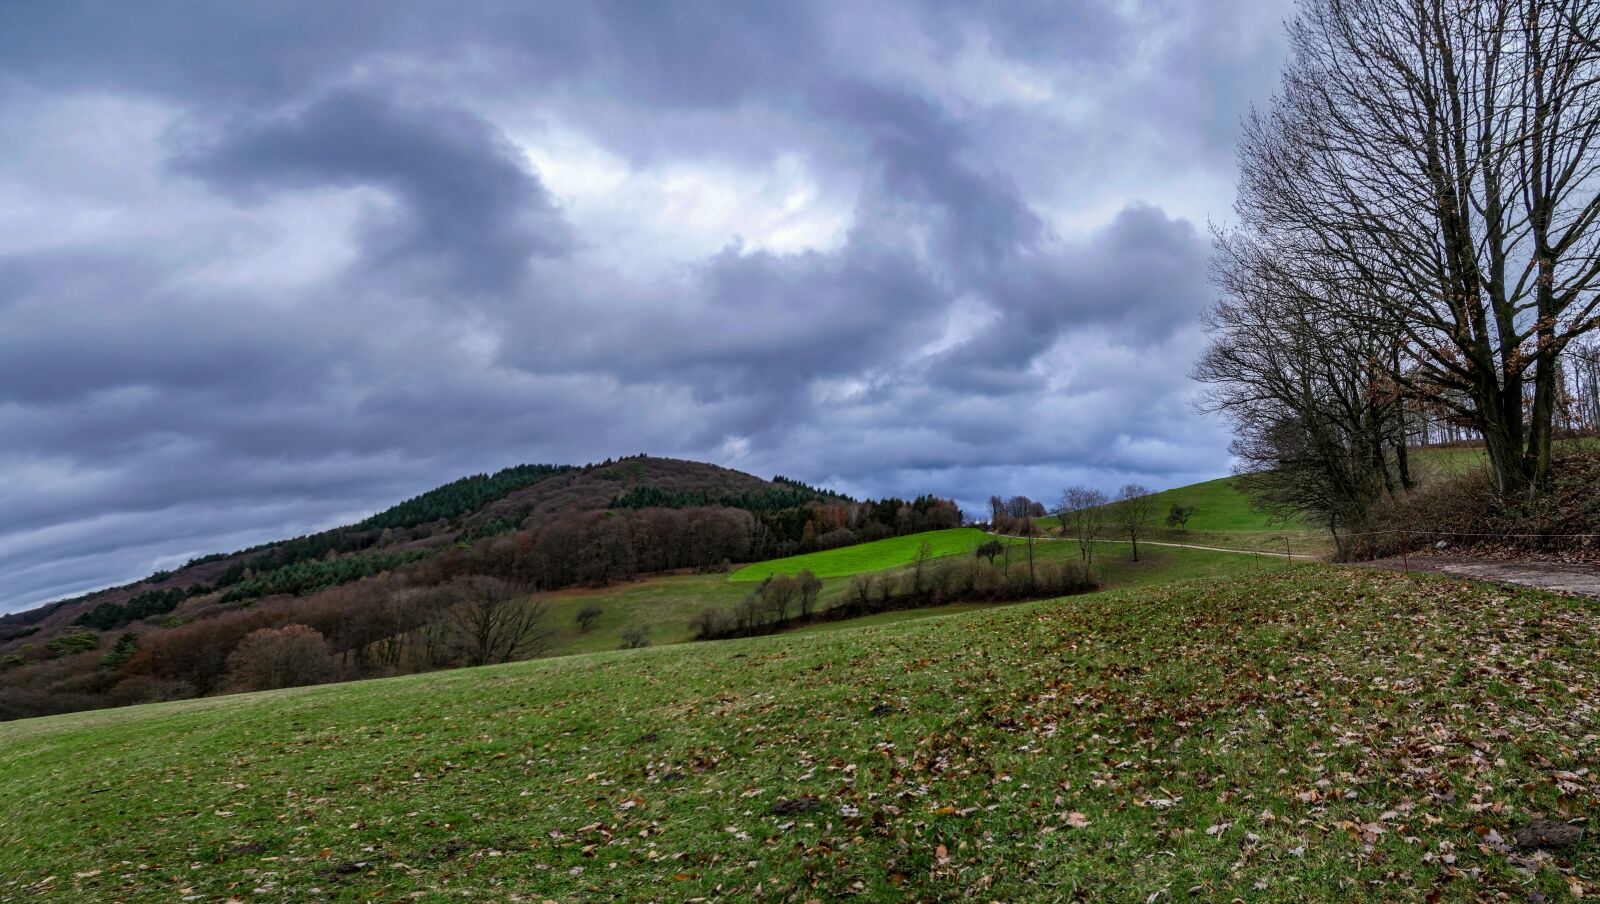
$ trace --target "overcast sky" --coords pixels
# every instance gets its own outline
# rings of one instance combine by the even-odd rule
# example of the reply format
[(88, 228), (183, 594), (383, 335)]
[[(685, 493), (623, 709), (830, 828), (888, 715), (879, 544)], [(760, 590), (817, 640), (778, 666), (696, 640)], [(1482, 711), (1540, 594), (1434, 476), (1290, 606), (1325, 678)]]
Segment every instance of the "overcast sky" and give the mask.
[(1209, 220), (1226, 220), (1233, 195), (1233, 142), (1240, 115), (1269, 98), (1281, 60), (1287, 4), (1261, 0), (1169, 2), (505, 3), (79, 3), (41, 0), (0, 4), (0, 610), (129, 580), (189, 558), (345, 523), (452, 478), (524, 462), (582, 463), (637, 452), (708, 460), (768, 477), (779, 473), (859, 495), (938, 493), (974, 506), (993, 492), (1055, 500), (1066, 483), (1179, 485), (1228, 473), (1226, 430), (1193, 412), (1187, 371), (1201, 346)]

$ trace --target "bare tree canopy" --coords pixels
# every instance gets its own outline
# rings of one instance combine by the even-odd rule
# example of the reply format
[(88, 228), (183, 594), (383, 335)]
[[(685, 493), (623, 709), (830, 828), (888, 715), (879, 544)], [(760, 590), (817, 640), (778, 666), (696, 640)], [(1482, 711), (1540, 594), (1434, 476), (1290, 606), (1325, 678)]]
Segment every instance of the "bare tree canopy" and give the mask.
[[(1372, 299), (1331, 278), (1315, 259), (1279, 255), (1268, 237), (1241, 232), (1218, 236), (1211, 275), (1222, 296), (1205, 318), (1213, 340), (1192, 374), (1208, 385), (1201, 407), (1225, 414), (1235, 425), (1233, 449), (1247, 492), (1263, 507), (1284, 518), (1311, 516), (1331, 527), (1361, 522), (1377, 498), (1411, 487), (1401, 397), (1391, 376), (1405, 341), (1399, 330), (1378, 328), (1385, 323)], [(1188, 513), (1175, 509), (1169, 523), (1186, 522)]]
[(1138, 538), (1149, 526), (1155, 514), (1156, 502), (1147, 486), (1135, 482), (1123, 485), (1118, 492), (1113, 514), (1120, 529), (1129, 539), (1132, 545), (1132, 559), (1138, 561)]
[(1110, 501), (1103, 491), (1075, 484), (1064, 491), (1056, 510), (1063, 531), (1077, 540), (1082, 561), (1087, 565), (1092, 565), (1094, 544), (1104, 528), (1108, 518), (1107, 507)]
[(544, 624), (547, 609), (543, 602), (517, 590), (506, 582), (491, 578), (474, 578), (462, 582), (461, 600), (451, 610), (450, 614), (459, 635), (468, 665), (500, 663), (536, 656), (548, 648), (551, 632)]
[(275, 689), (328, 682), (339, 678), (339, 669), (321, 633), (305, 625), (290, 624), (280, 628), (256, 630), (247, 635), (228, 657), (225, 686), (232, 690), (246, 691)]
[[(1284, 333), (1300, 322), (1333, 336), (1334, 358), (1355, 354), (1361, 342), (1376, 345), (1367, 361), (1325, 387), (1363, 385), (1367, 406), (1383, 407), (1383, 381), (1409, 398), (1430, 400), (1455, 412), (1483, 436), (1499, 491), (1509, 496), (1541, 488), (1549, 478), (1553, 422), (1561, 388), (1560, 357), (1574, 340), (1600, 325), (1600, 44), (1600, 0), (1307, 0), (1290, 30), (1292, 56), (1272, 107), (1247, 118), (1241, 150), (1240, 232), (1219, 242), (1226, 271), (1250, 284), (1224, 288), (1264, 306), (1281, 294), (1292, 298)], [(1300, 363), (1271, 361), (1266, 368), (1293, 379)], [(1310, 437), (1323, 425), (1305, 424)]]

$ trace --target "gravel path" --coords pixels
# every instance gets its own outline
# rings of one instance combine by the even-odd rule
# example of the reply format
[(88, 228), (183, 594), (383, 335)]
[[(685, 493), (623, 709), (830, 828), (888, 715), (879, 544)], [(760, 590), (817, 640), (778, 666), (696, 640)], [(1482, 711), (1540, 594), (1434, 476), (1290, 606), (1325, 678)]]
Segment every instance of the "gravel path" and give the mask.
[(1536, 588), (1569, 595), (1590, 597), (1600, 599), (1600, 566), (1531, 560), (1496, 560), (1434, 555), (1412, 555), (1407, 562), (1398, 557), (1371, 562), (1371, 566), (1389, 569), (1437, 572), (1504, 584)]

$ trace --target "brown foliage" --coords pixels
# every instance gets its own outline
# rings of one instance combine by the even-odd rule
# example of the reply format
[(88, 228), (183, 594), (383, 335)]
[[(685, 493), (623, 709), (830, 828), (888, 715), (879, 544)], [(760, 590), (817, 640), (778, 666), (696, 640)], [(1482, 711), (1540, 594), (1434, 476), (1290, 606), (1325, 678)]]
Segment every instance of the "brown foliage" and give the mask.
[(266, 690), (330, 682), (339, 679), (341, 672), (320, 632), (301, 624), (290, 624), (281, 628), (256, 630), (245, 636), (228, 657), (224, 686), (233, 691)]
[(1496, 493), (1492, 476), (1485, 467), (1432, 481), (1395, 503), (1381, 508), (1373, 518), (1370, 532), (1348, 538), (1345, 557), (1359, 559), (1399, 554), (1402, 549), (1428, 549), (1443, 541), (1451, 552), (1501, 557), (1530, 557), (1577, 561), (1600, 561), (1600, 451), (1600, 445), (1576, 442), (1556, 446), (1549, 491), (1538, 497), (1506, 502)]

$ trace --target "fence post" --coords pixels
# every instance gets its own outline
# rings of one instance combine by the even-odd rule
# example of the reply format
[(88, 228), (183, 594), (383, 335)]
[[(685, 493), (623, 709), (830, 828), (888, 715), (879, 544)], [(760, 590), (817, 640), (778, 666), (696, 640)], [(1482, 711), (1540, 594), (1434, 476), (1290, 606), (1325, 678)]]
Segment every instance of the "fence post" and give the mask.
[(1401, 530), (1403, 566), (1404, 573), (1409, 573), (1409, 566), (1408, 547), (1406, 531)]

